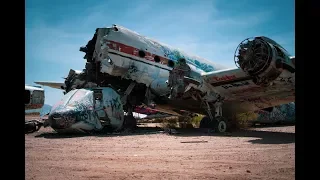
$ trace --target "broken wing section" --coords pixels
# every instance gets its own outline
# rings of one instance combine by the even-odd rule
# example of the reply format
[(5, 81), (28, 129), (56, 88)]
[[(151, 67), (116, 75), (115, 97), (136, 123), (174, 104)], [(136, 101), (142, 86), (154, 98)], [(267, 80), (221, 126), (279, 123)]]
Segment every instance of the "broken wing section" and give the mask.
[(34, 82), (37, 84), (50, 87), (53, 88), (59, 89), (63, 89), (65, 85), (63, 82), (45, 82), (37, 81), (39, 82)]
[[(235, 63), (240, 68), (229, 69), (202, 74), (203, 82), (202, 91), (207, 91), (207, 94), (217, 94), (224, 98), (224, 111), (239, 113), (257, 110), (289, 103), (295, 101), (295, 57), (289, 55), (285, 49), (270, 39), (265, 37), (258, 37), (251, 39), (247, 39), (240, 43), (235, 54)], [(211, 98), (208, 96), (207, 100)], [(211, 99), (214, 101), (215, 97)]]
[(286, 104), (295, 101), (295, 73), (292, 73), (284, 69), (279, 76), (267, 85), (263, 84), (257, 84), (253, 79), (253, 77), (246, 74), (240, 69), (233, 69), (207, 74), (204, 79), (204, 88), (207, 92), (208, 99), (210, 99), (210, 94), (218, 94), (224, 99), (223, 108), (224, 113), (229, 114), (241, 113), (250, 111), (254, 111), (283, 104)]

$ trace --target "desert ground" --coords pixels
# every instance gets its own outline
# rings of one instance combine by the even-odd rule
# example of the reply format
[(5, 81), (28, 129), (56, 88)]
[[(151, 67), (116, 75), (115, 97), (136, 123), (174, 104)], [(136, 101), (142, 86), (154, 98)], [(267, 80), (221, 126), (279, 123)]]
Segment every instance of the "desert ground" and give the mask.
[(295, 126), (284, 126), (280, 127), (266, 127), (241, 130), (224, 135), (206, 132), (199, 129), (177, 129), (177, 133), (169, 134), (160, 128), (140, 127), (133, 133), (109, 134), (77, 135), (61, 135), (56, 133), (50, 128), (42, 128), (37, 132), (25, 135), (25, 175), (27, 180), (36, 179), (52, 180), (57, 179), (73, 179), (77, 180), (86, 179), (144, 179), (148, 180), (155, 179), (240, 179), (295, 179)]

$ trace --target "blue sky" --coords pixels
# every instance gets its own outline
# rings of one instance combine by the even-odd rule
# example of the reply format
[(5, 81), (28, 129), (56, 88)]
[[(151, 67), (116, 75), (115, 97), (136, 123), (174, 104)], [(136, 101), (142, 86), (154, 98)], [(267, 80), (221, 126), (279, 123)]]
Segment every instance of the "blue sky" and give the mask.
[[(92, 37), (96, 28), (109, 26), (113, 24), (118, 24), (133, 30), (139, 33), (188, 52), (229, 67), (235, 67), (233, 59), (234, 52), (238, 44), (246, 38), (261, 35), (271, 38), (287, 49), (290, 54), (295, 55), (294, 0), (184, 0), (84, 0), (80, 1), (76, 0), (26, 0), (26, 23), (25, 28), (26, 39), (25, 82), (32, 85), (34, 81), (57, 81), (62, 82), (70, 69), (82, 70), (85, 64), (84, 53), (80, 52), (79, 48), (87, 43)], [(62, 91), (45, 86), (46, 104), (52, 105), (62, 97)]]

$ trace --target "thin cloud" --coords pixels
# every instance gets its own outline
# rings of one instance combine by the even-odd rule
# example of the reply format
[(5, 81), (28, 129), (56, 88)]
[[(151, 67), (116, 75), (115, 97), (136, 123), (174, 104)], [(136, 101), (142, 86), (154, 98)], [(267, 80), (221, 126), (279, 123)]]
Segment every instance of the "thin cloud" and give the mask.
[(243, 28), (250, 28), (254, 26), (256, 26), (263, 23), (267, 21), (272, 17), (272, 13), (268, 11), (263, 11), (265, 12), (253, 12), (247, 13), (240, 15), (229, 17), (228, 16), (214, 19), (211, 23), (212, 26), (213, 24), (213, 27), (223, 28), (230, 27), (242, 29)]
[[(235, 67), (233, 59), (235, 49), (242, 40), (248, 37), (260, 35), (268, 36), (283, 46), (292, 54), (294, 54), (294, 32), (289, 25), (284, 26), (285, 30), (280, 28), (282, 21), (273, 22), (275, 18), (279, 17), (281, 7), (269, 6), (265, 8), (266, 2), (261, 2), (241, 1), (229, 2), (217, 0), (201, 0), (201, 2), (190, 0), (185, 0), (181, 2), (172, 1), (165, 4), (161, 1), (153, 0), (140, 0), (134, 1), (118, 0), (117, 3), (109, 1), (87, 1), (82, 3), (90, 3), (88, 6), (78, 5), (74, 14), (71, 10), (66, 17), (52, 18), (59, 15), (59, 10), (50, 10), (49, 14), (38, 5), (38, 9), (33, 6), (27, 10), (26, 35), (26, 71), (28, 83), (38, 80), (59, 80), (68, 73), (68, 69), (83, 69), (85, 64), (84, 53), (80, 52), (79, 48), (87, 43), (92, 37), (96, 28), (109, 26), (113, 24), (118, 24), (133, 30), (141, 34), (169, 45), (181, 49), (185, 52), (210, 60), (216, 63), (230, 67)], [(58, 8), (64, 12), (67, 8), (62, 5)], [(53, 102), (55, 98), (50, 96), (48, 101)], [(250, 10), (243, 10), (249, 6)], [(288, 23), (287, 19), (282, 20)], [(289, 28), (292, 32), (287, 32)], [(41, 70), (36, 70), (40, 66)], [(70, 9), (74, 7), (70, 5)]]

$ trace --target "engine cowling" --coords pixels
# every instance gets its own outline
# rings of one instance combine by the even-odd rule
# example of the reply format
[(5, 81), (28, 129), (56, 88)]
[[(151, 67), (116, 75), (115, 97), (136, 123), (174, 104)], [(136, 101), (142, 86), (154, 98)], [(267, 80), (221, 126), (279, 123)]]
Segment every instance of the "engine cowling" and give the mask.
[(283, 70), (283, 65), (290, 60), (289, 56), (285, 49), (278, 44), (274, 41), (266, 37), (256, 37), (254, 38), (248, 38), (242, 41), (238, 46), (235, 52), (234, 60), (236, 65), (249, 75), (253, 77), (253, 82), (258, 85), (267, 86), (280, 75)]

